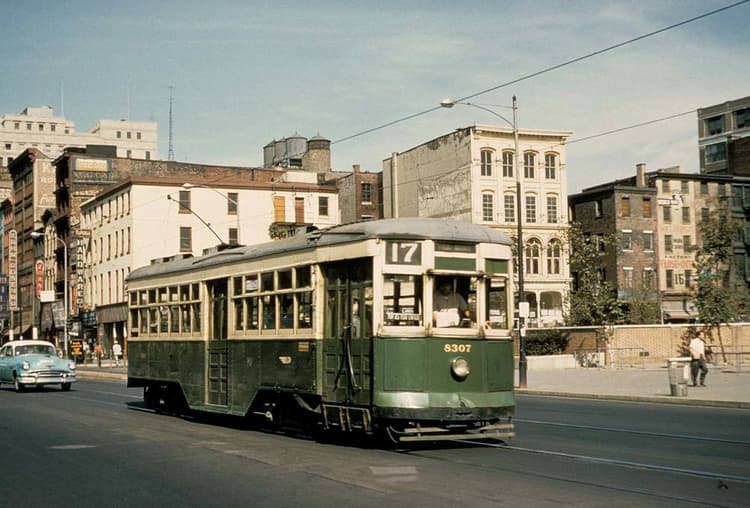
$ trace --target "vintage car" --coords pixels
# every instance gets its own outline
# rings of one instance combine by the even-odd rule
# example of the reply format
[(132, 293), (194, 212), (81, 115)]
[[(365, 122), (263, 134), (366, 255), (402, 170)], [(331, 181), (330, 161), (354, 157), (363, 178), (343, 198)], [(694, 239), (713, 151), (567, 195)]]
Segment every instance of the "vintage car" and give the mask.
[(54, 345), (49, 342), (37, 340), (16, 340), (3, 345), (0, 349), (0, 384), (5, 383), (13, 384), (18, 392), (22, 391), (27, 387), (39, 387), (52, 384), (60, 384), (62, 391), (69, 391), (72, 383), (76, 381), (75, 362), (59, 358)]

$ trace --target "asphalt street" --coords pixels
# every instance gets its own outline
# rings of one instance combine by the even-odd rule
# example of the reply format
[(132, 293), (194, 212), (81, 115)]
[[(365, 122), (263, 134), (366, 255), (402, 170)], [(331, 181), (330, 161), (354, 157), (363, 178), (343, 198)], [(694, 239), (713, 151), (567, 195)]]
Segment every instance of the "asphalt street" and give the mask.
[(238, 419), (175, 417), (144, 411), (140, 401), (140, 390), (127, 389), (121, 381), (80, 380), (70, 393), (55, 389), (17, 394), (9, 387), (0, 388), (0, 453), (4, 459), (4, 485), (0, 505), (9, 506), (348, 506), (604, 506), (746, 506), (750, 495), (750, 414), (748, 410), (555, 398), (519, 395), (516, 423), (517, 437), (507, 443), (446, 443), (406, 449), (386, 449), (371, 441), (322, 443), (305, 438), (245, 429)]

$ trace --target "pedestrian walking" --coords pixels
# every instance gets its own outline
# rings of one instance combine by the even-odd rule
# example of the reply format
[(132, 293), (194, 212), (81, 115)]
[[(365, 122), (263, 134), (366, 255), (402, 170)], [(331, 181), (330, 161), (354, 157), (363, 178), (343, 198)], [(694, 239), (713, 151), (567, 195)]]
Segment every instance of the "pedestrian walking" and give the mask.
[(120, 366), (120, 362), (122, 357), (122, 348), (118, 341), (116, 339), (115, 341), (112, 350), (114, 356), (115, 366)]
[[(692, 382), (693, 386), (698, 386), (698, 381), (700, 382), (700, 386), (705, 386), (705, 380), (708, 370), (706, 359), (706, 346), (703, 337), (703, 332), (698, 332), (696, 336), (690, 342), (689, 347), (691, 358), (691, 366), (690, 364)], [(697, 377), (700, 370), (700, 378)]]
[(102, 365), (103, 349), (100, 343), (98, 342), (97, 342), (94, 348), (94, 356), (96, 357), (98, 366), (100, 369)]

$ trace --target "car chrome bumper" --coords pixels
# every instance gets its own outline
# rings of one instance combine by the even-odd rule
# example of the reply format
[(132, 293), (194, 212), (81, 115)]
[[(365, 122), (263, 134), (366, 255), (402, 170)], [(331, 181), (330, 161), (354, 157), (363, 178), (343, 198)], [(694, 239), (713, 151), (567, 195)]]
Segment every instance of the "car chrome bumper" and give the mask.
[(31, 373), (18, 376), (18, 382), (25, 385), (37, 385), (37, 386), (49, 384), (71, 383), (76, 382), (76, 374), (46, 374), (42, 373), (36, 374)]

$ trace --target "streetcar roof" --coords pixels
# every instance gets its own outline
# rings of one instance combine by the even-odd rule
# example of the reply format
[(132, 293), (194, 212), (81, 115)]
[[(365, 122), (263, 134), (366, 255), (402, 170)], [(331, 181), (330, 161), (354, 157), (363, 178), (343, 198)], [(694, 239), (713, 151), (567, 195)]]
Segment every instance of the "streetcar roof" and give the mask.
[(204, 268), (218, 265), (319, 247), (336, 245), (376, 238), (425, 239), (463, 243), (488, 243), (512, 245), (512, 241), (504, 232), (484, 226), (452, 220), (414, 217), (376, 220), (352, 223), (335, 226), (284, 239), (246, 246), (242, 246), (200, 256), (152, 264), (135, 270), (126, 278), (130, 281), (153, 276)]

